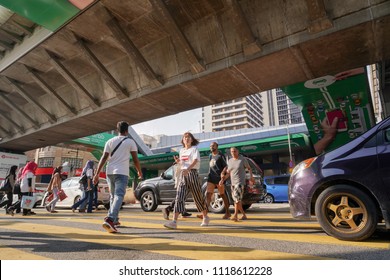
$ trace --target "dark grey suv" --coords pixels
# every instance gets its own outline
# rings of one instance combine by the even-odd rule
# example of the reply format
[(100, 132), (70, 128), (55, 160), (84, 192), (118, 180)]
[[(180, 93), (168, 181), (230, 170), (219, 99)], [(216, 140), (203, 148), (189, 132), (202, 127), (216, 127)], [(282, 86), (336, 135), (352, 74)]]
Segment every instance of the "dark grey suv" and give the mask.
[[(158, 205), (171, 203), (176, 197), (174, 169), (172, 165), (159, 177), (145, 180), (139, 183), (135, 190), (135, 196), (140, 202), (142, 209), (147, 212), (156, 210)], [(260, 202), (264, 197), (266, 192), (263, 183), (263, 172), (252, 159), (247, 158), (256, 182), (253, 187), (246, 186), (243, 199), (243, 205), (244, 209), (248, 209), (253, 203)], [(224, 203), (217, 190), (215, 190), (210, 206), (210, 210), (216, 213), (220, 213), (224, 212)], [(202, 192), (206, 193), (206, 182), (209, 162), (208, 157), (201, 159), (201, 166), (199, 172), (200, 176), (199, 177), (202, 182)], [(229, 180), (227, 179), (225, 191), (229, 198), (230, 204), (233, 204), (231, 193)], [(191, 202), (194, 200), (191, 195), (186, 201)]]
[(326, 154), (305, 160), (295, 167), (289, 182), (289, 195), (290, 209), (293, 217), (301, 219), (308, 219), (315, 214), (323, 230), (330, 235), (342, 240), (349, 240), (358, 241), (363, 240), (371, 236), (377, 227), (378, 222), (385, 222), (386, 229), (390, 230), (390, 118), (387, 118), (356, 139)]

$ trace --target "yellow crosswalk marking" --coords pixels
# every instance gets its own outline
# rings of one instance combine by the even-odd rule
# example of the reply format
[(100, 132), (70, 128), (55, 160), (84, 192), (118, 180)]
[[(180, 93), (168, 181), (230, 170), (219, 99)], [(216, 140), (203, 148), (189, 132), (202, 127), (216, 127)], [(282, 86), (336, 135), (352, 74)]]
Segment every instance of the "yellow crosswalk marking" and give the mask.
[(14, 249), (9, 247), (3, 246), (0, 245), (0, 260), (47, 260), (51, 259), (35, 254), (27, 252), (22, 250)]
[[(319, 257), (307, 255), (287, 253), (236, 247), (232, 247), (196, 242), (185, 241), (163, 238), (146, 238), (142, 236), (131, 234), (110, 234), (95, 230), (77, 229), (77, 233), (75, 233), (74, 227), (69, 227), (40, 224), (39, 226), (24, 221), (19, 223), (14, 223), (7, 226), (8, 229), (23, 231), (81, 241), (120, 247), (129, 249), (146, 251), (156, 253), (197, 260), (207, 259), (214, 260), (232, 260), (239, 259), (258, 260), (297, 259), (301, 260), (314, 259), (325, 259)], [(72, 219), (72, 222), (102, 223), (94, 220), (84, 220)]]

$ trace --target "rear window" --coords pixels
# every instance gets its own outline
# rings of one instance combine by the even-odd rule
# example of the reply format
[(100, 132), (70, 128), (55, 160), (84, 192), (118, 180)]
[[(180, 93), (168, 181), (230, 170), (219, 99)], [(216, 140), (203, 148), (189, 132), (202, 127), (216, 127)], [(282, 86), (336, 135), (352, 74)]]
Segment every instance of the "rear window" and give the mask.
[(288, 184), (289, 180), (290, 177), (288, 176), (284, 176), (282, 177), (276, 177), (270, 178), (266, 178), (265, 181), (268, 185), (281, 184)]

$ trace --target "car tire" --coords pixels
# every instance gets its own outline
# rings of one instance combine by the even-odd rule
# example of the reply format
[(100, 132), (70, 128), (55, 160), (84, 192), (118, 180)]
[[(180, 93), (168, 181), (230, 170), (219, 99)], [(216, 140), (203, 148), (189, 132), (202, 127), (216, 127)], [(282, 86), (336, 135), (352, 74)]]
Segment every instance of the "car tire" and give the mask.
[(225, 206), (223, 200), (221, 196), (218, 192), (214, 192), (214, 193), (211, 199), (209, 207), (210, 212), (215, 213), (224, 213), (225, 211)]
[(274, 203), (274, 197), (270, 194), (268, 194), (264, 197), (263, 202), (269, 204)]
[(335, 185), (324, 190), (319, 196), (315, 204), (315, 212), (318, 220), (325, 233), (341, 240), (354, 241), (360, 241), (369, 238), (374, 232), (377, 226), (378, 218), (375, 204), (369, 196), (362, 191), (354, 187), (347, 185)]
[(142, 192), (140, 202), (142, 210), (146, 212), (151, 212), (155, 211), (158, 205), (154, 194), (153, 191), (147, 190), (149, 191)]
[(76, 204), (79, 200), (80, 202), (81, 197), (80, 196), (76, 196), (74, 199), (74, 203), (72, 204)]
[(244, 211), (248, 210), (251, 206), (253, 204), (244, 204), (246, 205), (242, 205)]
[(36, 201), (33, 207), (34, 208), (40, 207), (42, 202), (42, 200), (37, 200), (39, 201)]

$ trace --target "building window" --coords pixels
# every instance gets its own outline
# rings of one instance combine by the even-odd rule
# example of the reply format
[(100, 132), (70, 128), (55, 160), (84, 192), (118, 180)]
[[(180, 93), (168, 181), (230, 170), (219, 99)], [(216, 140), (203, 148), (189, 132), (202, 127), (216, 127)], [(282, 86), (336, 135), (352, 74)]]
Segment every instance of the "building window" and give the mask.
[(71, 167), (74, 168), (82, 168), (83, 160), (84, 159), (80, 158), (75, 159), (77, 158), (66, 157), (62, 157), (61, 160), (61, 164), (66, 163), (64, 162), (68, 162)]
[(38, 161), (38, 167), (54, 167), (54, 157), (47, 157), (43, 158), (39, 158)]

